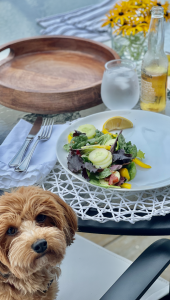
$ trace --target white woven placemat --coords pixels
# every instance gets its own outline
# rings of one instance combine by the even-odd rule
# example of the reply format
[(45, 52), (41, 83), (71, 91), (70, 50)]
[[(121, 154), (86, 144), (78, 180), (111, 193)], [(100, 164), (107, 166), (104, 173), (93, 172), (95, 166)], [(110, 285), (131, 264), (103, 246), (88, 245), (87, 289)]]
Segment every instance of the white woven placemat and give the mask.
[[(122, 221), (127, 221), (131, 223), (134, 223), (141, 220), (150, 220), (153, 216), (164, 215), (170, 212), (170, 186), (163, 188), (141, 192), (119, 192), (112, 189), (106, 189), (95, 186), (94, 187), (82, 182), (71, 175), (58, 163), (57, 163), (55, 167), (46, 178), (42, 185), (45, 190), (48, 190), (59, 195), (63, 200), (69, 204), (80, 218), (84, 220), (94, 220), (103, 223), (112, 220), (117, 222)], [(96, 212), (92, 217), (88, 213), (90, 208), (94, 208)]]
[[(170, 213), (170, 185), (164, 188), (162, 188), (140, 192), (121, 192), (111, 189), (106, 189), (95, 186), (93, 187), (86, 183), (82, 182), (71, 175), (58, 163), (57, 163), (55, 167), (46, 178), (42, 185), (44, 189), (45, 189), (57, 194), (74, 209), (78, 217), (84, 220), (94, 220), (103, 223), (112, 220), (117, 222), (122, 221), (127, 221), (133, 224), (138, 221), (145, 220), (150, 220), (154, 216), (165, 215)], [(167, 100), (167, 111), (170, 116), (170, 91), (168, 91)], [(89, 209), (94, 208), (96, 212), (93, 216), (89, 216)], [(139, 102), (133, 109), (140, 109)]]

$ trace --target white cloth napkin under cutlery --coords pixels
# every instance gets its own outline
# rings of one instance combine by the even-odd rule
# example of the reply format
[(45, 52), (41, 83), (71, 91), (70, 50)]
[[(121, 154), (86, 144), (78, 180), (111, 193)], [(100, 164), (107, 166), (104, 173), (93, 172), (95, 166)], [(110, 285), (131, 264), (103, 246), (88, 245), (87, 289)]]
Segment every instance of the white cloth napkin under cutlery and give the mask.
[[(26, 186), (41, 183), (44, 179), (54, 167), (57, 161), (56, 152), (56, 146), (57, 140), (62, 131), (69, 126), (69, 123), (58, 125), (53, 125), (52, 133), (50, 139), (46, 141), (40, 141), (35, 150), (33, 155), (28, 169), (26, 173), (19, 173), (14, 171), (14, 168), (9, 168), (8, 164), (21, 147), (30, 131), (32, 124), (22, 119), (21, 119), (8, 135), (0, 147), (0, 189), (9, 189), (13, 187)], [(31, 149), (36, 139), (36, 136), (27, 151), (27, 153)]]

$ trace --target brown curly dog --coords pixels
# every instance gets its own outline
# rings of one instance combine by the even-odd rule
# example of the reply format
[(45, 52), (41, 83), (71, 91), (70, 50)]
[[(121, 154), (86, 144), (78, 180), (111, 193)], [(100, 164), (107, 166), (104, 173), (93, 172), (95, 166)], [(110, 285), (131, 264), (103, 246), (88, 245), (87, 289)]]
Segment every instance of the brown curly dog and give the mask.
[(30, 187), (22, 187), (11, 193), (6, 193), (0, 197), (0, 300), (52, 300), (56, 299), (58, 288), (57, 283), (57, 279), (60, 274), (60, 270), (59, 265), (64, 258), (66, 247), (72, 243), (74, 239), (74, 235), (77, 228), (77, 219), (75, 214), (71, 208), (62, 200), (56, 195), (37, 187)]

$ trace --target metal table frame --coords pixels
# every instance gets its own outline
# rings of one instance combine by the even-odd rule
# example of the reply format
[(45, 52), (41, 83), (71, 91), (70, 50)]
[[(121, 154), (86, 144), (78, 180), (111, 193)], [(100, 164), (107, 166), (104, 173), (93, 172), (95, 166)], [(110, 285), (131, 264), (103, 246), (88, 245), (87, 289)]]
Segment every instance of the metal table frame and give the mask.
[[(170, 214), (168, 214), (164, 216), (153, 216), (150, 221), (139, 221), (134, 224), (129, 223), (131, 222), (119, 221), (120, 222), (109, 221), (104, 223), (100, 223), (96, 221), (90, 220), (83, 220), (79, 218), (78, 219), (78, 228), (79, 232), (83, 232), (101, 234), (119, 235), (140, 236), (161, 236), (170, 235)], [(88, 214), (92, 216), (95, 212), (92, 208)]]

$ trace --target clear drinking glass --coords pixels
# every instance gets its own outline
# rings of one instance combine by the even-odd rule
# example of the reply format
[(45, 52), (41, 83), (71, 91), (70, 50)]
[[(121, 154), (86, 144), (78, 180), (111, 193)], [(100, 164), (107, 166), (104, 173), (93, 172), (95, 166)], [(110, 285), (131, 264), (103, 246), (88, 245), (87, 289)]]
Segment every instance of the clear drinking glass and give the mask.
[(127, 59), (119, 59), (110, 61), (105, 64), (105, 70), (103, 76), (101, 88), (101, 96), (103, 101), (107, 108), (112, 110), (131, 109), (136, 105), (139, 99), (139, 85), (135, 62)]

